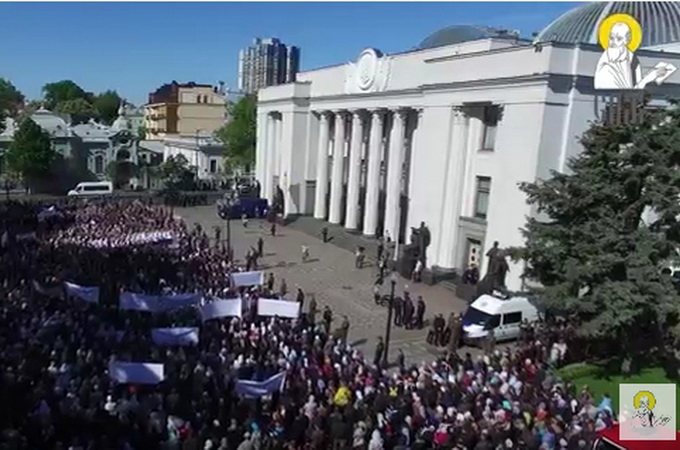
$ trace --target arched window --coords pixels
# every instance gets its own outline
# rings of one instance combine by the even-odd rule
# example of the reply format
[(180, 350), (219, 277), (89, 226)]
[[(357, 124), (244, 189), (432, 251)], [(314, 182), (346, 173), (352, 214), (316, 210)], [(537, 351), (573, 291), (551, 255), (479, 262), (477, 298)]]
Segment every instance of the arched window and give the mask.
[(94, 161), (94, 170), (95, 174), (102, 174), (104, 171), (104, 156), (100, 154), (95, 156)]

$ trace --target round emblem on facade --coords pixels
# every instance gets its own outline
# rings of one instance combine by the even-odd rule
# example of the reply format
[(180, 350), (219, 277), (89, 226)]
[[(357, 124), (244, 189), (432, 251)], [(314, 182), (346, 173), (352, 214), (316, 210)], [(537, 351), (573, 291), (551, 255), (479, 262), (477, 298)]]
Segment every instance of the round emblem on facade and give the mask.
[(379, 58), (377, 52), (373, 49), (365, 49), (359, 56), (357, 63), (357, 84), (360, 90), (368, 90), (375, 81), (378, 67), (378, 62)]

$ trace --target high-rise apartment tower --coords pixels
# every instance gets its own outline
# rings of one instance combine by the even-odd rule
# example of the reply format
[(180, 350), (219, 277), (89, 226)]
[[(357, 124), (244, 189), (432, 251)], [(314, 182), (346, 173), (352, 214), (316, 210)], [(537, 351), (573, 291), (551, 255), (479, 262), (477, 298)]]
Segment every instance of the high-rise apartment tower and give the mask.
[(239, 58), (239, 91), (248, 94), (256, 93), (260, 88), (270, 86), (294, 82), (299, 69), (300, 51), (298, 47), (292, 46), (288, 47), (275, 38), (267, 39), (256, 38), (252, 45), (240, 51)]

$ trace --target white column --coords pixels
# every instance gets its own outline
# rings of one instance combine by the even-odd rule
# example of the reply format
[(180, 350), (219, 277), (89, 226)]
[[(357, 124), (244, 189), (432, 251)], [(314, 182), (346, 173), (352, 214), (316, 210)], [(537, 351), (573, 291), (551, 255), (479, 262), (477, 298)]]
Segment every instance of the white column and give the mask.
[(351, 142), (349, 152), (349, 167), (347, 197), (345, 224), (345, 228), (351, 230), (357, 229), (358, 224), (360, 184), (361, 160), (363, 136), (363, 121), (359, 111), (352, 111), (352, 127)]
[(345, 134), (345, 115), (344, 111), (335, 111), (335, 124), (334, 143), (333, 160), (331, 182), (330, 211), (329, 209), (329, 222), (333, 224), (338, 224), (341, 222), (342, 208), (342, 198), (344, 183), (343, 177), (344, 171)]
[(448, 149), (447, 164), (443, 195), (444, 201), (442, 213), (442, 225), (438, 261), (440, 266), (444, 268), (455, 268), (460, 262), (456, 261), (460, 211), (463, 198), (463, 189), (465, 181), (465, 169), (467, 157), (468, 129), (468, 119), (462, 108), (456, 106), (453, 111), (452, 134), (452, 142)]
[(365, 206), (363, 226), (363, 234), (369, 236), (375, 236), (378, 220), (379, 192), (380, 186), (380, 169), (382, 154), (382, 138), (385, 114), (380, 110), (371, 110), (371, 125), (369, 141), (367, 172), (365, 199)]
[(317, 152), (317, 164), (316, 177), (315, 198), (314, 217), (317, 219), (325, 219), (326, 213), (326, 197), (328, 186), (328, 164), (329, 154), (328, 150), (329, 142), (329, 113), (325, 111), (320, 113), (320, 123), (319, 138)]
[(278, 162), (280, 158), (279, 151), (280, 151), (279, 136), (279, 121), (276, 116), (272, 113), (271, 127), (270, 153), (271, 157), (268, 161), (268, 181), (269, 187), (267, 196), (272, 203), (275, 197), (276, 187), (274, 180), (275, 175), (277, 174), (278, 166)]
[(263, 176), (261, 190), (261, 195), (271, 203), (273, 199), (272, 194), (272, 183), (273, 175), (271, 172), (271, 161), (275, 158), (274, 149), (274, 137), (273, 139), (274, 120), (271, 114), (267, 114), (266, 121), (265, 146), (265, 155), (263, 165)]
[(476, 155), (480, 148), (483, 130), (483, 121), (478, 117), (479, 111), (470, 111), (468, 120), (469, 124), (468, 137), (466, 145), (466, 158), (464, 178), (465, 182), (462, 192), (462, 199), (460, 216), (474, 217), (474, 205), (476, 198), (476, 178), (477, 174), (476, 161)]
[(394, 118), (390, 138), (386, 190), (386, 207), (384, 228), (393, 241), (398, 241), (400, 211), (401, 185), (405, 152), (404, 143), (405, 134), (406, 110), (396, 110), (394, 113)]

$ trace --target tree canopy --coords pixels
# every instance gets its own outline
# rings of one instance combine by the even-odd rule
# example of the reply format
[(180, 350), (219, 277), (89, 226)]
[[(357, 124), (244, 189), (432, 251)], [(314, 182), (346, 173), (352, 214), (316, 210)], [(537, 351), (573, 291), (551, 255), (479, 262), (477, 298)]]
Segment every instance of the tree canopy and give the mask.
[(187, 159), (181, 154), (168, 157), (158, 168), (158, 174), (161, 180), (163, 180), (167, 188), (172, 189), (190, 189), (194, 179), (194, 172)]
[(249, 95), (243, 97), (235, 103), (228, 106), (230, 121), (217, 132), (218, 139), (225, 145), (226, 149), (225, 157), (227, 165), (234, 167), (238, 167), (247, 169), (255, 163), (256, 131), (256, 96)]
[(51, 146), (50, 138), (42, 129), (39, 125), (29, 118), (24, 118), (21, 122), (12, 142), (10, 144), (6, 157), (7, 164), (9, 169), (21, 175), (29, 185), (41, 179), (50, 173), (51, 165), (55, 157), (55, 153)]
[(88, 95), (81, 87), (71, 80), (61, 80), (61, 81), (45, 84), (43, 88), (43, 94), (45, 103), (44, 106), (50, 110), (54, 110), (59, 104), (80, 99), (87, 101), (91, 101)]
[(97, 95), (87, 92), (77, 84), (71, 80), (62, 80), (60, 81), (46, 84), (43, 88), (44, 100), (44, 106), (53, 111), (65, 114), (70, 114), (74, 123), (81, 123), (93, 118), (97, 119), (105, 124), (110, 125), (114, 121), (117, 116), (119, 107), (122, 100), (116, 91), (112, 90), (108, 90)]
[(111, 125), (118, 115), (118, 111), (121, 104), (122, 100), (116, 91), (108, 90), (94, 97), (93, 105), (101, 122), (107, 125)]
[(23, 106), (25, 99), (23, 95), (9, 80), (0, 77), (0, 112), (4, 113), (12, 117), (16, 117), (16, 116)]
[(552, 173), (551, 179), (522, 184), (521, 188), (542, 219), (530, 218), (524, 231), (526, 243), (524, 248), (514, 250), (515, 257), (526, 261), (525, 278), (541, 283), (534, 291), (546, 306), (576, 315), (581, 323), (579, 330), (584, 337), (605, 344), (633, 359), (654, 343), (660, 348), (662, 342), (679, 342), (677, 323), (680, 301), (669, 276), (662, 274), (662, 268), (677, 255), (680, 242), (680, 112), (675, 104), (669, 109), (648, 114), (642, 124), (615, 127), (595, 124), (582, 137), (584, 151), (569, 162), (570, 173)]
[(85, 99), (81, 98), (64, 101), (57, 104), (54, 111), (58, 113), (70, 115), (73, 124), (77, 124), (86, 122), (90, 119), (96, 117), (97, 113), (92, 104)]

